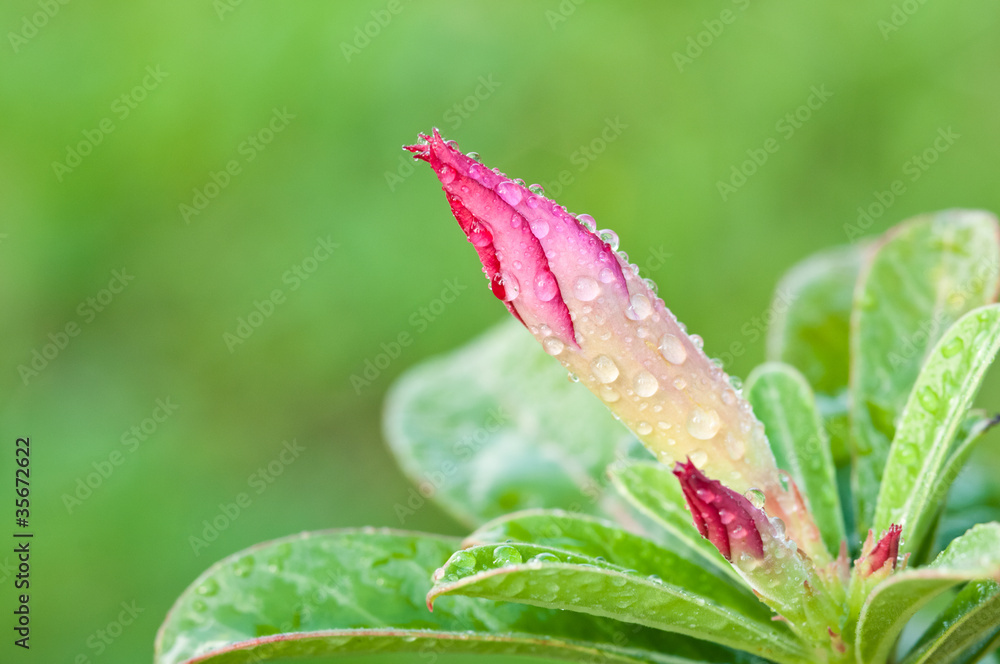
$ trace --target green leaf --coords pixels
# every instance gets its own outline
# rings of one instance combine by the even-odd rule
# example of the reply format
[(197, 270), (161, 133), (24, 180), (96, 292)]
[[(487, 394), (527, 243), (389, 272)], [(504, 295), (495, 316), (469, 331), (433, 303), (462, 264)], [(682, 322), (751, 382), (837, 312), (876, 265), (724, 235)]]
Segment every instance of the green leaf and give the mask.
[(406, 473), (457, 519), (472, 526), (514, 510), (556, 506), (596, 514), (605, 467), (614, 460), (616, 451), (635, 439), (629, 431), (613, 419), (603, 404), (586, 389), (567, 380), (566, 373), (518, 322), (505, 322), (464, 347), (411, 369), (395, 384), (388, 395), (384, 421), (387, 440)]
[(936, 620), (906, 658), (903, 664), (950, 664), (972, 661), (971, 657), (982, 654), (985, 650), (1000, 634), (1000, 584), (994, 581), (975, 581), (968, 584), (955, 598), (950, 605)]
[(803, 494), (819, 528), (826, 548), (834, 557), (838, 554), (842, 542), (846, 542), (846, 531), (838, 492), (835, 468), (828, 441), (812, 390), (803, 376), (791, 366), (780, 363), (767, 363), (756, 368), (748, 377), (744, 392), (756, 415), (764, 425), (767, 436), (779, 467), (788, 472)]
[(664, 530), (668, 537), (666, 542), (672, 550), (685, 552), (688, 558), (710, 566), (716, 572), (726, 575), (742, 584), (743, 580), (713, 544), (701, 536), (694, 524), (680, 485), (669, 469), (657, 462), (641, 462), (637, 461), (612, 465), (607, 471), (618, 492), (643, 514)]
[(954, 541), (929, 565), (923, 568), (895, 573), (876, 587), (864, 604), (858, 622), (856, 648), (858, 659), (864, 664), (880, 664), (886, 661), (905, 625), (917, 610), (939, 594), (965, 581), (1000, 578), (1000, 522), (977, 525)]
[(432, 614), (424, 603), (433, 572), (459, 544), (452, 538), (370, 530), (306, 533), (264, 544), (233, 555), (210, 568), (181, 595), (157, 635), (155, 664), (176, 664), (196, 661), (208, 664), (245, 664), (299, 658), (327, 661), (333, 656), (412, 651), (423, 661), (442, 653), (467, 653), (521, 655), (578, 661), (606, 661), (618, 664), (693, 664), (706, 658), (711, 662), (751, 662), (724, 648), (711, 647), (703, 654), (703, 643), (688, 638), (580, 614), (557, 612), (528, 606), (461, 597), (440, 601)]
[(492, 543), (520, 542), (539, 545), (565, 552), (594, 558), (646, 576), (661, 576), (670, 583), (672, 579), (684, 579), (683, 585), (698, 588), (701, 593), (711, 597), (717, 602), (744, 614), (769, 619), (772, 613), (750, 590), (743, 580), (734, 585), (730, 576), (720, 577), (714, 569), (692, 562), (679, 553), (671, 550), (651, 540), (624, 530), (607, 521), (593, 517), (573, 514), (558, 510), (534, 510), (517, 513), (489, 522), (466, 538), (464, 546)]
[(943, 332), (968, 311), (995, 300), (1000, 259), (997, 220), (986, 212), (951, 210), (916, 218), (891, 230), (883, 238), (859, 280), (852, 319), (851, 344), (850, 412), (854, 461), (853, 485), (858, 529), (862, 539), (872, 523), (882, 474), (900, 415), (926, 357)]
[[(879, 533), (894, 522), (903, 526), (902, 552), (917, 551), (927, 536), (951, 485), (961, 468), (961, 464), (971, 451), (971, 444), (980, 436), (975, 432), (961, 440), (958, 435), (986, 371), (1000, 347), (1000, 305), (990, 305), (968, 313), (949, 329), (936, 345), (919, 376), (905, 408), (888, 457), (873, 526)], [(983, 429), (989, 423), (982, 423), (976, 428)]]
[(667, 577), (673, 582), (666, 582), (590, 557), (531, 544), (511, 543), (474, 547), (456, 552), (445, 566), (428, 598), (429, 602), (449, 593), (523, 603), (536, 606), (586, 613), (703, 639), (728, 647), (745, 651), (783, 663), (802, 663), (809, 661), (800, 642), (787, 629), (759, 615), (747, 616), (719, 603), (682, 578)]
[(817, 392), (833, 396), (844, 390), (848, 384), (849, 330), (854, 291), (867, 244), (860, 243), (830, 249), (814, 254), (792, 267), (778, 283), (771, 308), (775, 318), (768, 327), (767, 352), (769, 360), (787, 363), (798, 368)]

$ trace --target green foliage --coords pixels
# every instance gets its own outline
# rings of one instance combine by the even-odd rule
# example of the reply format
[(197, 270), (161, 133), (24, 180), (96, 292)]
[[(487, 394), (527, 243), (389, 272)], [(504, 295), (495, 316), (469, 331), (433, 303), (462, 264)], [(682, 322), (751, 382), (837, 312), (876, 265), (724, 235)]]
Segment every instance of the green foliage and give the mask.
[[(875, 243), (827, 251), (794, 267), (779, 285), (766, 363), (751, 373), (743, 394), (764, 426), (777, 463), (798, 489), (826, 547), (837, 561), (814, 568), (775, 520), (746, 522), (764, 538), (764, 555), (746, 547), (731, 563), (698, 531), (685, 493), (669, 467), (630, 456), (636, 440), (513, 323), (506, 323), (461, 349), (409, 371), (392, 390), (384, 419), (390, 444), (413, 481), (433, 484), (432, 499), (475, 530), (464, 540), (372, 530), (306, 534), (253, 548), (214, 565), (181, 596), (160, 632), (156, 664), (262, 661), (385, 652), (505, 654), (629, 663), (734, 662), (912, 664), (979, 661), (1000, 642), (1000, 523), (978, 524), (937, 552), (933, 535), (950, 489), (982, 435), (998, 421), (989, 411), (972, 410), (973, 399), (1000, 345), (1000, 305), (988, 304), (996, 296), (1000, 250), (995, 219), (985, 213), (950, 211), (909, 220)], [(945, 603), (907, 653), (898, 653), (900, 636), (915, 615), (940, 595)], [(837, 484), (838, 444), (852, 451), (853, 492)], [(858, 553), (843, 512), (854, 505), (861, 536), (876, 528)], [(796, 592), (778, 602), (772, 590), (794, 576)], [(755, 510), (764, 500), (749, 493), (732, 507)], [(889, 527), (903, 526), (898, 558)], [(702, 488), (704, 505), (719, 498)]]

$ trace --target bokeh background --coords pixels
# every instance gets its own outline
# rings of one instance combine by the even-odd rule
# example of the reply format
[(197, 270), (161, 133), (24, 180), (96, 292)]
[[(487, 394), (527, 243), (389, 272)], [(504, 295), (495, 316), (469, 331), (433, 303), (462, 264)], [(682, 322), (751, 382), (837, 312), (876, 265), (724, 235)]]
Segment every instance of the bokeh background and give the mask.
[[(15, 437), (31, 436), (33, 469), (33, 638), (30, 654), (13, 648), (6, 625), (14, 599), (8, 553), (0, 553), (0, 660), (7, 662), (150, 662), (154, 633), (174, 598), (211, 562), (256, 542), (306, 529), (399, 523), (394, 509), (411, 488), (388, 454), (379, 429), (384, 391), (406, 367), (463, 343), (506, 315), (482, 282), (479, 265), (453, 220), (429, 168), (413, 168), (398, 148), (432, 126), (512, 175), (543, 184), (574, 212), (587, 212), (622, 236), (622, 247), (660, 286), (660, 294), (715, 355), (738, 341), (746, 348), (727, 368), (743, 377), (765, 354), (758, 324), (781, 273), (809, 252), (851, 240), (852, 225), (870, 235), (919, 212), (958, 206), (1000, 210), (996, 162), (1000, 149), (1000, 6), (993, 2), (766, 3), (749, 0), (659, 3), (552, 0), (493, 3), (394, 0), (276, 3), (224, 0), (170, 3), (9, 0), (0, 5), (0, 304), (4, 321), (0, 353), (1, 507), (7, 515)], [(253, 502), (196, 555), (190, 539), (243, 491)], [(772, 137), (780, 147), (735, 192), (721, 193), (718, 183)], [(402, 331), (415, 340), (368, 384), (351, 382)], [(279, 456), (284, 441), (296, 441), (305, 450), (258, 494), (251, 478)], [(408, 519), (407, 528), (459, 534), (462, 529), (430, 505)], [(284, 297), (241, 344), (226, 340), (278, 288)], [(22, 370), (73, 322), (79, 331), (32, 375)], [(906, 189), (861, 227), (857, 217), (898, 179)], [(143, 611), (110, 642), (99, 634), (119, 617), (123, 601)], [(924, 168), (911, 161), (933, 147), (940, 132), (956, 135)], [(427, 309), (454, 280), (467, 288), (445, 308)], [(106, 474), (88, 496), (78, 485), (103, 467)], [(117, 294), (106, 291), (117, 269), (131, 279)], [(980, 400), (1000, 408), (995, 377)], [(818, 91), (811, 109), (788, 121)], [(313, 253), (322, 241), (337, 248)]]

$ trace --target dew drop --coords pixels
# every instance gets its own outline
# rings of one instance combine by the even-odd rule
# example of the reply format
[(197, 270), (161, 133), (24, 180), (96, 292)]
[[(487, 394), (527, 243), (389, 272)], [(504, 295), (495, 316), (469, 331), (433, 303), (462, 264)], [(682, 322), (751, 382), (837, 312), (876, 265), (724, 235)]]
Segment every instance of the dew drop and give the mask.
[(741, 459), (745, 454), (745, 442), (740, 438), (727, 434), (725, 441), (726, 450), (731, 459), (735, 461)]
[(630, 306), (626, 312), (626, 317), (637, 321), (644, 320), (652, 314), (653, 308), (647, 296), (638, 293), (631, 296), (630, 301)]
[(442, 165), (438, 172), (439, 180), (445, 185), (449, 184), (455, 180), (457, 174), (453, 168), (447, 165)]
[(207, 578), (202, 584), (197, 587), (196, 591), (199, 595), (208, 596), (213, 596), (217, 594), (219, 590), (219, 584), (214, 578)]
[(604, 268), (599, 272), (598, 279), (603, 283), (612, 283), (615, 279), (615, 275), (613, 271), (609, 268)]
[(948, 358), (952, 357), (961, 352), (964, 347), (964, 343), (961, 337), (955, 337), (941, 348), (942, 357)]
[(694, 450), (689, 456), (691, 462), (698, 468), (702, 468), (706, 464), (708, 460), (708, 456), (706, 452), (702, 450)]
[(475, 569), (477, 562), (475, 554), (470, 551), (465, 550), (461, 550), (454, 553), (447, 563), (447, 565), (453, 568), (459, 575), (467, 575), (472, 573)]
[(522, 192), (521, 188), (511, 181), (506, 181), (498, 183), (496, 190), (497, 194), (507, 203), (512, 206), (518, 205), (522, 200)]
[(743, 385), (742, 381), (739, 377), (735, 376), (729, 376), (729, 383), (731, 387), (735, 390), (741, 390)]
[(478, 152), (472, 151), (467, 153), (466, 152), (466, 156), (476, 161), (480, 161), (480, 155)]
[(636, 393), (641, 397), (649, 397), (654, 395), (659, 389), (659, 384), (655, 376), (648, 372), (642, 371), (635, 376), (633, 385)]
[(571, 382), (575, 383), (579, 382), (580, 379), (578, 375), (572, 372), (569, 372), (567, 376), (568, 380)]
[(643, 278), (643, 282), (654, 294), (658, 294), (658, 286), (656, 282), (649, 278)]
[(687, 385), (686, 381), (682, 378), (679, 377), (673, 381), (674, 387), (678, 390), (684, 390)]
[(527, 206), (533, 209), (537, 209), (542, 199), (536, 196), (529, 196), (527, 200)]
[(697, 348), (702, 349), (704, 344), (704, 342), (701, 336), (696, 334), (689, 335), (692, 342)]
[(728, 525), (733, 522), (735, 518), (735, 514), (727, 510), (720, 510), (720, 520), (723, 525)]
[(522, 227), (525, 221), (523, 217), (516, 213), (512, 215), (510, 223), (511, 228), (518, 229)]
[(651, 434), (654, 428), (647, 422), (643, 421), (638, 423), (636, 430), (638, 434), (643, 436)]
[(504, 272), (497, 272), (491, 280), (491, 288), (495, 296), (505, 302), (513, 301), (517, 296), (519, 292), (519, 285), (516, 279), (508, 273)]
[(522, 563), (522, 557), (519, 551), (514, 547), (507, 545), (500, 545), (495, 548), (493, 554), (493, 564), (502, 567), (516, 565)]
[(704, 488), (698, 488), (696, 492), (697, 497), (704, 502), (709, 503), (713, 503), (716, 499), (716, 494), (708, 489)]
[(233, 568), (234, 573), (239, 577), (244, 578), (248, 577), (253, 571), (255, 564), (255, 558), (251, 555), (246, 555), (235, 562)]
[(533, 235), (539, 239), (543, 239), (548, 235), (550, 228), (548, 222), (544, 219), (539, 218), (529, 221), (529, 226)]
[(600, 391), (600, 395), (603, 400), (609, 403), (617, 402), (620, 398), (620, 394), (614, 389), (607, 385), (602, 385)]
[(591, 301), (597, 298), (600, 293), (600, 286), (597, 281), (590, 277), (585, 276), (578, 278), (574, 284), (574, 294), (576, 298), (582, 301)]
[(600, 355), (591, 362), (591, 367), (594, 377), (602, 384), (610, 383), (616, 380), (619, 375), (619, 369), (613, 360), (605, 355)]
[(700, 440), (708, 440), (712, 438), (717, 434), (721, 427), (721, 422), (718, 414), (713, 408), (704, 408), (696, 406), (689, 414), (687, 422), (687, 430), (690, 435)]
[(531, 193), (537, 195), (535, 196), (540, 196), (544, 194), (544, 190), (543, 185), (535, 183), (537, 184), (531, 184), (528, 188)]
[(756, 509), (763, 509), (765, 502), (765, 496), (764, 492), (756, 488), (751, 488), (745, 492), (744, 496)]
[(674, 335), (667, 333), (661, 339), (659, 345), (659, 350), (662, 356), (669, 362), (676, 365), (680, 365), (684, 363), (687, 357), (687, 352), (681, 340)]
[(543, 349), (549, 354), (553, 356), (559, 355), (564, 349), (564, 345), (562, 341), (554, 337), (545, 338), (542, 343)]
[(557, 563), (561, 562), (559, 557), (554, 554), (546, 552), (537, 554), (528, 560), (529, 563)]
[(617, 234), (613, 231), (609, 229), (601, 230), (597, 233), (600, 239), (608, 245), (612, 251), (618, 251), (620, 240)]
[(747, 531), (745, 527), (741, 525), (738, 525), (731, 531), (730, 536), (735, 539), (744, 539), (747, 535)]
[(475, 247), (484, 247), (493, 243), (493, 237), (488, 228), (478, 221), (475, 221), (470, 225), (468, 233), (469, 240)]
[(534, 291), (537, 298), (544, 302), (551, 301), (559, 292), (557, 280), (553, 274), (547, 270), (543, 269), (535, 276), (534, 283)]
[(592, 216), (588, 214), (579, 214), (576, 218), (586, 229), (592, 233), (595, 233), (597, 229), (597, 225), (596, 222)]
[(940, 406), (940, 396), (929, 386), (925, 386), (919, 390), (917, 396), (922, 407), (930, 413), (936, 413)]

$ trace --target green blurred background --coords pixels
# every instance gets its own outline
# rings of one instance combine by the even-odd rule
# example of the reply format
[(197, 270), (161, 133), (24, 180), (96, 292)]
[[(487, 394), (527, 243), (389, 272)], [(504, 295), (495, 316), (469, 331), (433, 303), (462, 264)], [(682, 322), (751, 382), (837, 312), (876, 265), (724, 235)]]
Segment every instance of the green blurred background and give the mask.
[[(665, 3), (582, 0), (489, 3), (420, 1), (103, 3), (7, 0), (0, 13), (0, 306), (3, 310), (0, 511), (11, 509), (13, 440), (30, 435), (33, 448), (33, 637), (30, 655), (10, 645), (11, 579), (0, 552), (0, 660), (7, 662), (149, 662), (155, 631), (174, 598), (211, 562), (253, 543), (306, 529), (399, 524), (394, 510), (411, 488), (385, 450), (379, 424), (382, 396), (396, 375), (422, 359), (460, 345), (507, 314), (484, 287), (477, 259), (458, 230), (429, 168), (412, 169), (399, 147), (434, 125), (494, 166), (530, 182), (554, 183), (561, 202), (621, 234), (622, 248), (660, 284), (660, 294), (715, 355), (738, 341), (747, 349), (728, 368), (743, 377), (765, 354), (758, 324), (781, 272), (809, 252), (849, 240), (846, 228), (897, 179), (906, 187), (865, 232), (874, 234), (913, 214), (955, 206), (1000, 210), (996, 163), (1000, 147), (1000, 7), (995, 2), (759, 3), (752, 0)], [(243, 491), (253, 502), (196, 555), (190, 539)], [(771, 137), (780, 147), (725, 201), (717, 185)], [(415, 339), (368, 386), (351, 382), (402, 331)], [(252, 477), (294, 439), (305, 450), (258, 494)], [(277, 288), (284, 297), (241, 344), (225, 340)], [(34, 376), (21, 369), (71, 322), (80, 330)], [(408, 528), (459, 534), (461, 529), (429, 505), (406, 522)], [(109, 643), (99, 633), (118, 619), (123, 601), (143, 611)], [(948, 129), (957, 135), (925, 170), (911, 162)], [(450, 279), (467, 287), (453, 303), (424, 315)], [(797, 127), (784, 120), (816, 91), (827, 97)], [(111, 470), (79, 504), (66, 499), (110, 462)], [(106, 289), (116, 269), (133, 277), (108, 303)], [(339, 246), (315, 262), (318, 239)], [(1000, 404), (996, 379), (981, 400)], [(146, 421), (145, 441), (126, 435)], [(164, 419), (158, 399), (177, 407)], [(196, 215), (180, 206), (207, 203)]]

